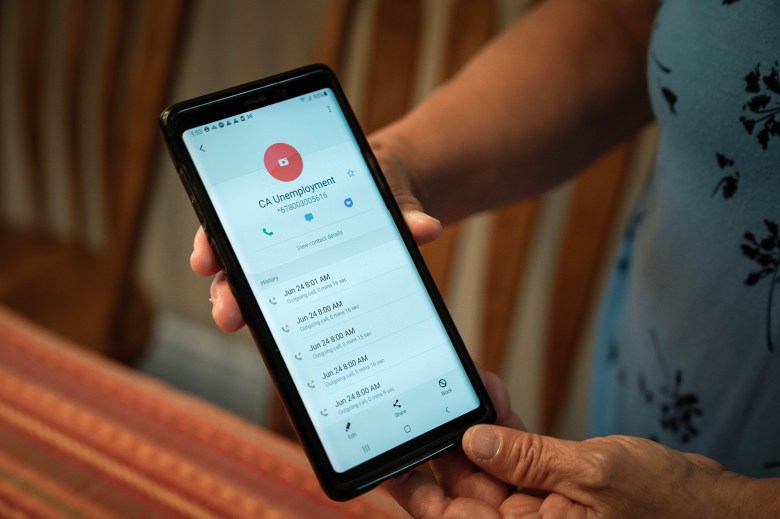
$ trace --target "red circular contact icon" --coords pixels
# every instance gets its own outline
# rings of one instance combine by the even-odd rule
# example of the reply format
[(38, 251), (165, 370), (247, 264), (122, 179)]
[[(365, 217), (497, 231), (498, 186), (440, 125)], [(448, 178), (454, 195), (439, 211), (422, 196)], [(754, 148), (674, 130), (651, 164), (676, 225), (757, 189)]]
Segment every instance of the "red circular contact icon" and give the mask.
[(271, 176), (280, 181), (289, 182), (298, 178), (302, 172), (303, 166), (303, 161), (298, 151), (290, 145), (285, 143), (275, 143), (268, 147), (264, 155), (264, 163), (265, 167)]

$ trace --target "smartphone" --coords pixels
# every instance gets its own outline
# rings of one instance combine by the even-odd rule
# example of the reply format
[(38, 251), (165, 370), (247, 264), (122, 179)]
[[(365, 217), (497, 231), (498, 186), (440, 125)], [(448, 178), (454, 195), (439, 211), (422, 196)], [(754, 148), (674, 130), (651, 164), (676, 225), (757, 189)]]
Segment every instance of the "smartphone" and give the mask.
[(496, 416), (488, 395), (404, 221), (379, 166), (332, 71), (323, 65), (314, 65), (174, 105), (162, 112), (159, 120), (175, 166), (305, 450), (325, 492), (333, 499), (350, 499), (456, 445), (469, 425), (493, 421)]

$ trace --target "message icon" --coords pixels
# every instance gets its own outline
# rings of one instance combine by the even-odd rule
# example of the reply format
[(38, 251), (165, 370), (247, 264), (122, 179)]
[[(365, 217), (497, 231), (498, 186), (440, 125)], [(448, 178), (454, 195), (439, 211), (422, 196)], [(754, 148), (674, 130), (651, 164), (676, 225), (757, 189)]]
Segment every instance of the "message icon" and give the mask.
[(304, 216), (305, 220), (308, 222), (310, 222), (314, 219), (314, 215), (311, 213), (306, 213)]

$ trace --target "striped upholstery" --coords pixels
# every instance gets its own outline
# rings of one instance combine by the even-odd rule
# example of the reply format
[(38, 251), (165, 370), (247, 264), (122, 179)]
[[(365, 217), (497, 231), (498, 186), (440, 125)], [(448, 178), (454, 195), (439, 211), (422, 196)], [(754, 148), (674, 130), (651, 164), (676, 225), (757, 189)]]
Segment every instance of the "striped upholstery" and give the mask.
[(0, 307), (0, 517), (93, 517), (152, 518), (157, 517), (218, 518), (229, 517), (276, 518), (401, 517), (405, 516), (381, 489), (347, 503), (332, 503), (321, 491), (300, 447), (197, 399), (76, 347)]

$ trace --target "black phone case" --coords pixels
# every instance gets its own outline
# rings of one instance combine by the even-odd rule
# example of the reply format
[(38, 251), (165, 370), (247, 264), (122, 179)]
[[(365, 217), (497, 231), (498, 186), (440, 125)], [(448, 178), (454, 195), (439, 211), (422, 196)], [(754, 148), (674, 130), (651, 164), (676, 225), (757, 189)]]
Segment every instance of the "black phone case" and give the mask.
[[(408, 470), (430, 459), (458, 442), (467, 428), (475, 424), (495, 421), (495, 413), (487, 393), (415, 243), (354, 115), (332, 71), (324, 65), (313, 65), (172, 105), (161, 113), (159, 122), (176, 169), (214, 252), (226, 276), (257, 346), (319, 480), (327, 495), (336, 500), (349, 499), (371, 489), (384, 480)], [(182, 139), (183, 132), (203, 124), (300, 95), (323, 87), (330, 87), (334, 92), (384, 200), (389, 209), (424, 284), (482, 404), (475, 410), (343, 473), (333, 470), (281, 355), (207, 194)]]

